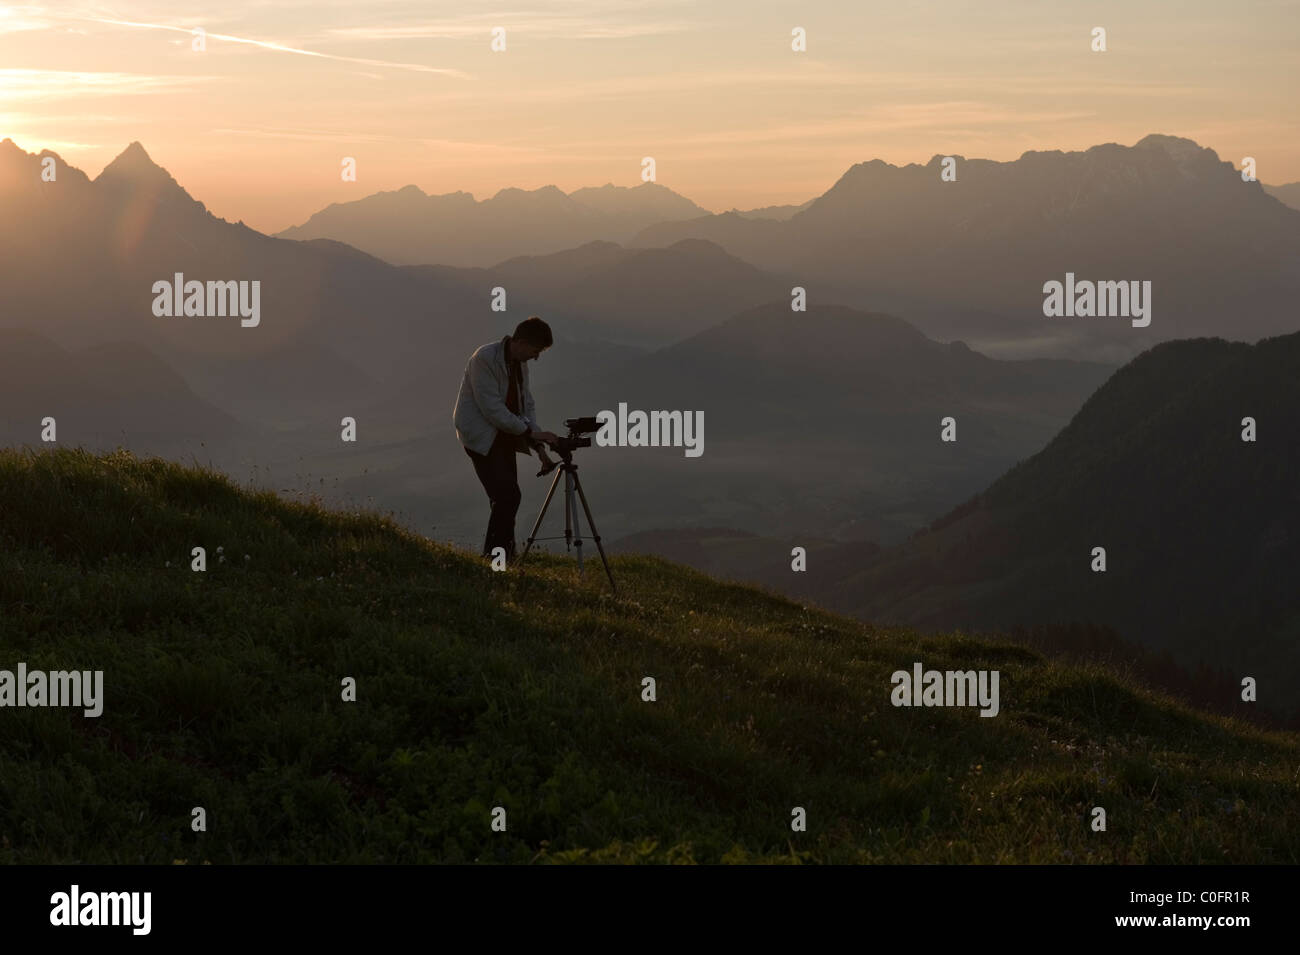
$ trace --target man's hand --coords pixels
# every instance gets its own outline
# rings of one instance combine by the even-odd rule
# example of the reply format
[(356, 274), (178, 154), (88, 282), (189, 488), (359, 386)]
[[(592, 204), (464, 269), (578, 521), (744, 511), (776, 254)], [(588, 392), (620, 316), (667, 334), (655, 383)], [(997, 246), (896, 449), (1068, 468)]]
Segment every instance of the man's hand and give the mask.
[(548, 444), (552, 444), (558, 440), (558, 436), (554, 433), (547, 431), (536, 431), (531, 433), (530, 437), (534, 440)]
[[(545, 450), (545, 443), (538, 441), (534, 446), (541, 463), (541, 469), (537, 472), (537, 476), (543, 476), (548, 473), (556, 467), (557, 463), (548, 457)], [(554, 438), (553, 433), (550, 437)], [(550, 433), (542, 432), (548, 434)]]

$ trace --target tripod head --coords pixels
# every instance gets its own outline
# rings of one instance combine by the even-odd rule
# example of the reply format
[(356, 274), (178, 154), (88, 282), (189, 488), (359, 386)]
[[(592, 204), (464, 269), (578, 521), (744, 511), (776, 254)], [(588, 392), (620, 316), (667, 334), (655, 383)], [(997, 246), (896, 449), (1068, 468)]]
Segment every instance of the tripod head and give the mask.
[[(568, 435), (560, 438), (550, 446), (562, 459), (566, 467), (573, 467), (572, 454), (577, 448), (592, 447), (592, 438), (583, 436), (599, 430), (601, 424), (596, 416), (565, 419), (565, 424), (568, 429)], [(542, 476), (551, 472), (557, 466), (557, 462), (551, 462), (538, 471), (537, 476)]]

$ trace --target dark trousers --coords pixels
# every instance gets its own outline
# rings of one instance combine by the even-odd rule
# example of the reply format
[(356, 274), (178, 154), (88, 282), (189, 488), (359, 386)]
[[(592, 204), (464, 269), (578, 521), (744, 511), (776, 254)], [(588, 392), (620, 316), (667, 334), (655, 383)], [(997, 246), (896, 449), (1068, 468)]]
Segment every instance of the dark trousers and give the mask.
[(464, 448), (490, 501), (491, 512), (484, 544), (484, 556), (490, 557), (493, 549), (499, 546), (504, 548), (508, 560), (514, 560), (516, 548), (514, 535), (516, 515), (521, 501), (521, 493), (517, 479), (515, 442), (518, 437), (500, 431), (486, 456)]

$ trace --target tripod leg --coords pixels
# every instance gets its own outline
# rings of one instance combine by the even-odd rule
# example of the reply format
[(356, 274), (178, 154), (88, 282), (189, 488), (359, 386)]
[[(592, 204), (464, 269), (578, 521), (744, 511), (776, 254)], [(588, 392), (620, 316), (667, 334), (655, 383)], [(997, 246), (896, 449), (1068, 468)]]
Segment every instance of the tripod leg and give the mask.
[(538, 531), (557, 487), (561, 472), (557, 471), (548, 492), (525, 546), (520, 554), (516, 563), (521, 562), (528, 553), (537, 536)]
[(565, 475), (565, 487), (564, 491), (565, 511), (565, 531), (566, 553), (571, 550), (572, 536), (572, 512), (573, 508), (572, 491), (572, 474), (566, 468)]
[(573, 484), (568, 488), (568, 492), (572, 514), (574, 531), (574, 544), (579, 576), (582, 577), (584, 572), (581, 526), (580, 515), (577, 508), (577, 503), (574, 499), (574, 488), (577, 482), (576, 469), (573, 474)]
[(610, 582), (612, 591), (617, 594), (616, 585), (607, 559), (601, 543), (601, 539), (593, 519), (590, 508), (579, 480), (575, 473), (574, 480), (576, 489), (587, 517), (588, 522), (592, 532), (592, 537), (595, 542), (603, 564)]

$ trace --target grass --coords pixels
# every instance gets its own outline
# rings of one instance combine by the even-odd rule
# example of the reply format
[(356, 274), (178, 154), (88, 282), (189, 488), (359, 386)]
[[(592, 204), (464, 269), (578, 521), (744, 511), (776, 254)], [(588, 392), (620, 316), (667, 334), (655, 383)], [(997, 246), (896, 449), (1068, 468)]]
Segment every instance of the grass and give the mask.
[[(338, 512), (241, 489), (220, 474), (120, 452), (0, 450), (0, 668), (104, 670), (104, 715), (85, 719), (79, 709), (0, 708), (0, 861), (13, 863), (856, 862), (1294, 863), (1300, 860), (1300, 750), (1297, 737), (1199, 713), (1106, 669), (1059, 664), (1013, 644), (877, 628), (644, 555), (612, 558), (620, 596), (611, 596), (597, 560), (580, 579), (570, 558), (531, 554), (523, 572), (493, 573), (477, 555), (419, 538), (378, 514)], [(920, 659), (927, 669), (999, 669), (1002, 714), (990, 720), (969, 709), (891, 707), (889, 674)], [(1106, 808), (1107, 832), (1089, 829), (1092, 806)], [(207, 572), (190, 570), (192, 547), (207, 548)], [(807, 810), (807, 832), (791, 831), (792, 808)], [(191, 831), (192, 808), (205, 808), (207, 832)], [(490, 828), (494, 806), (506, 808), (507, 831)], [(641, 700), (645, 676), (657, 680), (657, 702)], [(357, 702), (342, 701), (343, 678), (356, 679)]]

